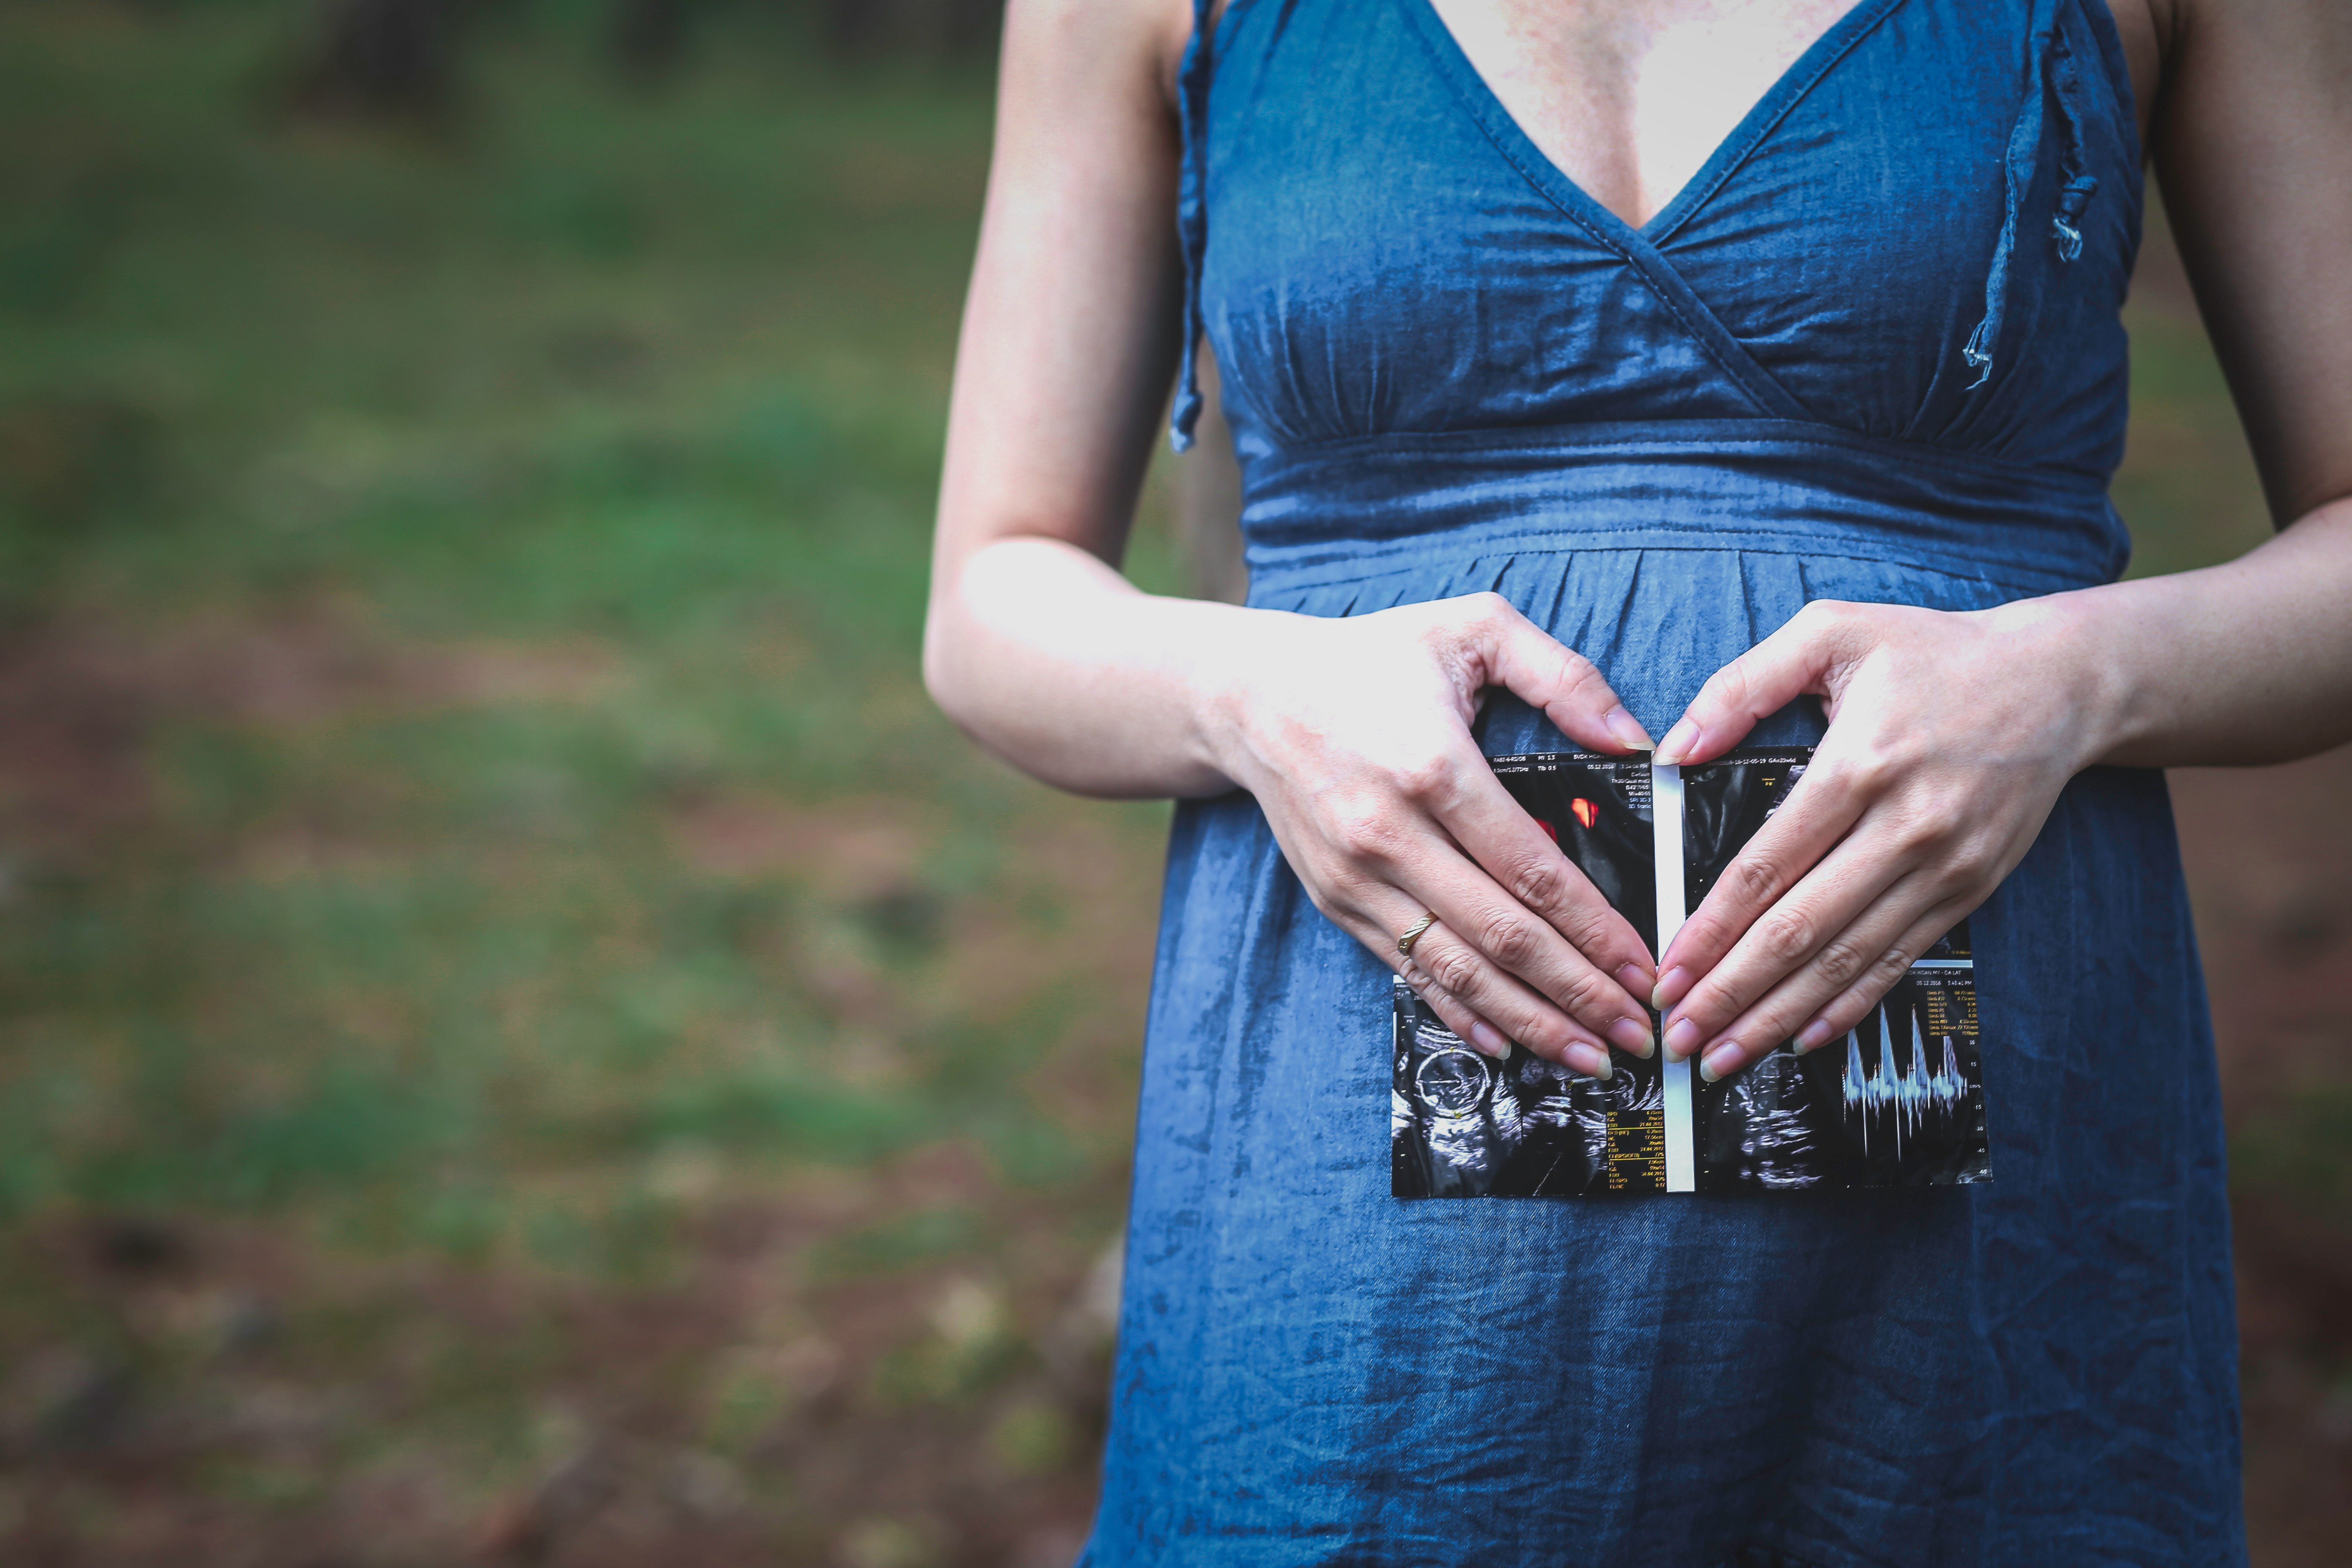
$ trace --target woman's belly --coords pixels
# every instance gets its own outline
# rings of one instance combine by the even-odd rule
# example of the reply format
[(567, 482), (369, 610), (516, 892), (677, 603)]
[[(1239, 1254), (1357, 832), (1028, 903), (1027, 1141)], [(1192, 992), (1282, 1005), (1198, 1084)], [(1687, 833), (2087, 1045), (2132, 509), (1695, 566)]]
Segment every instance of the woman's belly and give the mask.
[[(1113, 1470), (1141, 1477), (1139, 1445), (1179, 1445), (1183, 1461), (1125, 1503), (1155, 1513), (1240, 1487), (1280, 1498), (1294, 1522), (1360, 1521), (1365, 1492), (1413, 1476), (1416, 1498), (1518, 1523), (1538, 1554), (1631, 1520), (1617, 1479), (1642, 1472), (1678, 1495), (1638, 1500), (1660, 1517), (1839, 1512), (1856, 1452), (1905, 1456), (1904, 1500), (1884, 1518), (1890, 1552), (1957, 1531), (1979, 1542), (2094, 1480), (2090, 1455), (2132, 1444), (2197, 1499), (2204, 1436), (2234, 1420), (2218, 1114), (2209, 1029), (2161, 775), (2097, 769), (2070, 785), (2027, 858), (1974, 919), (1993, 1178), (1989, 1187), (1758, 1199), (1398, 1201), (1389, 1194), (1389, 972), (1312, 907), (1246, 795), (1182, 805), (1173, 832), (1141, 1095)], [(1255, 605), (1328, 616), (1492, 589), (1595, 663), (1656, 734), (1716, 669), (1822, 596), (1968, 610), (2085, 581), (2086, 562), (2048, 544), (2058, 526), (2015, 524), (2020, 560), (1981, 565), (1911, 531), (1845, 521), (1812, 531), (1640, 521), (1614, 489), (1584, 506), (1411, 531), (1404, 503), (1254, 530)], [(1563, 747), (1541, 716), (1503, 699), (1481, 728), (1490, 754)], [(2084, 1429), (2063, 1442), (2000, 1426), (1999, 1409), (2076, 1412)], [(1759, 744), (1814, 739), (1820, 720), (1802, 703), (1759, 728)]]

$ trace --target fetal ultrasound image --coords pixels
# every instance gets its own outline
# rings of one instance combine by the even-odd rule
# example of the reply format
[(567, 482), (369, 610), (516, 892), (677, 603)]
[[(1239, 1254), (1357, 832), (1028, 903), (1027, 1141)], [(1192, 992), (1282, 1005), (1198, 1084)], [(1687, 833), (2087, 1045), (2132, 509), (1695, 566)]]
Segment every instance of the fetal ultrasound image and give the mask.
[(1652, 769), (1646, 753), (1626, 758), (1551, 754), (1495, 757), (1491, 763), (1499, 782), (1654, 952), (1658, 938)]
[(1397, 1037), (1391, 1104), (1391, 1193), (1398, 1197), (1576, 1196), (1606, 1192), (1663, 1190), (1662, 1090), (1655, 1064), (1617, 1054), (1612, 1080), (1602, 1083), (1515, 1047), (1507, 1061), (1485, 1058), (1455, 1035), (1399, 979), (1392, 989)]
[[(1603, 1084), (1515, 1047), (1506, 1062), (1485, 1058), (1454, 1035), (1400, 980), (1394, 989), (1395, 1071), (1392, 1097), (1392, 1191), (1399, 1196), (1581, 1195), (1599, 1192), (1662, 1190), (1664, 1186), (1663, 1096), (1658, 1064), (1612, 1050), (1612, 1079)], [(1654, 944), (1656, 919), (1651, 771), (1646, 755), (1622, 759), (1563, 755), (1494, 758), (1497, 778), (1646, 942)]]

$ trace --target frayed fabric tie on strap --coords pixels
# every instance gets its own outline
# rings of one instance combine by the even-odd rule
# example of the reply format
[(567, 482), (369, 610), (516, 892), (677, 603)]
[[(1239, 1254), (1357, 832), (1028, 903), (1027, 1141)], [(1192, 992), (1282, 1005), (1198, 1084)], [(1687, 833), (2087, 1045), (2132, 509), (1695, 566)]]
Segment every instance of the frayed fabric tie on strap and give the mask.
[(1202, 275), (1206, 238), (1206, 153), (1208, 90), (1213, 74), (1213, 0), (1193, 0), (1194, 27), (1179, 71), (1178, 92), (1181, 156), (1178, 218), (1184, 281), (1183, 322), (1179, 379), (1171, 420), (1171, 447), (1179, 452), (1189, 449), (1203, 404), (1197, 375), (1197, 347), (1203, 330)]
[(2062, 187), (2053, 213), (2053, 235), (2060, 260), (2072, 264), (2082, 254), (2081, 217), (2099, 184), (2088, 172), (2082, 74), (2057, 16), (2057, 0), (2035, 5), (2029, 39), (2026, 85), (2022, 101), (2007, 146), (2004, 162), (2005, 216), (1985, 284), (1985, 313), (1962, 348), (1964, 362), (1978, 372), (1969, 389), (1983, 386), (1990, 375), (1993, 349), (2000, 331), (2022, 205), (2036, 172), (2043, 134), (2045, 89), (2056, 99), (2065, 137), (2061, 163)]
[(2053, 28), (2051, 73), (2067, 137), (2062, 158), (2063, 184), (2052, 222), (2061, 260), (2071, 263), (2080, 258), (2083, 247), (2080, 217), (2099, 186), (2097, 179), (2087, 173), (2088, 154), (2085, 141), (2086, 110), (2083, 102), (2084, 86), (2079, 64), (2062, 30)]

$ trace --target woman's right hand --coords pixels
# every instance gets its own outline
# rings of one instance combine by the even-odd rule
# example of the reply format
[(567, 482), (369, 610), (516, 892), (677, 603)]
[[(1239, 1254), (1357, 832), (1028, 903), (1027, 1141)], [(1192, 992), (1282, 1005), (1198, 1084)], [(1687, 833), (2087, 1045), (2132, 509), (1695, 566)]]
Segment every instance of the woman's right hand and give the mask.
[[(1654, 984), (1654, 963), (1643, 940), (1501, 785), (1470, 731), (1484, 690), (1501, 686), (1540, 710), (1569, 738), (1594, 751), (1622, 755), (1653, 744), (1591, 663), (1538, 629), (1498, 595), (1487, 593), (1339, 619), (1253, 611), (1245, 633), (1209, 658), (1206, 725), (1224, 773), (1255, 795), (1286, 858), (1318, 908), (1402, 976), (1452, 1029), (1488, 1056), (1504, 1057), (1514, 1039), (1536, 1054), (1598, 1079), (1611, 1076), (1606, 1041), (1643, 1058), (1654, 1050), (1645, 1004)], [(1427, 911), (1437, 919), (1403, 955), (1397, 940)]]

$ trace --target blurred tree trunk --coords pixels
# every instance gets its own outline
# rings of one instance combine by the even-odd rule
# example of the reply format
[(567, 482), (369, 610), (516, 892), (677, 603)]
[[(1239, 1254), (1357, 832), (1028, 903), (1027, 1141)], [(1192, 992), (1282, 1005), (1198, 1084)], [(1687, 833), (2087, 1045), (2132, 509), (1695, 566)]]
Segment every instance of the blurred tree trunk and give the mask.
[(823, 24), (826, 44), (839, 53), (887, 58), (970, 58), (993, 50), (1001, 26), (1003, 0), (823, 0)]
[(610, 37), (614, 59), (625, 78), (648, 86), (674, 76), (683, 63), (692, 23), (693, 0), (615, 0)]
[(374, 117), (435, 117), (449, 110), (455, 99), (455, 17), (448, 0), (321, 0), (310, 54), (299, 69), (296, 91), (298, 106), (313, 111), (354, 113)]
[(1248, 577), (1240, 531), (1241, 483), (1230, 427), (1222, 411), (1220, 375), (1205, 342), (1199, 348), (1198, 371), (1203, 402), (1192, 447), (1178, 458), (1175, 512), (1178, 551), (1195, 596), (1238, 604), (1247, 595)]
[(945, 44), (949, 53), (959, 58), (993, 53), (1002, 29), (1003, 0), (942, 0), (946, 12)]

